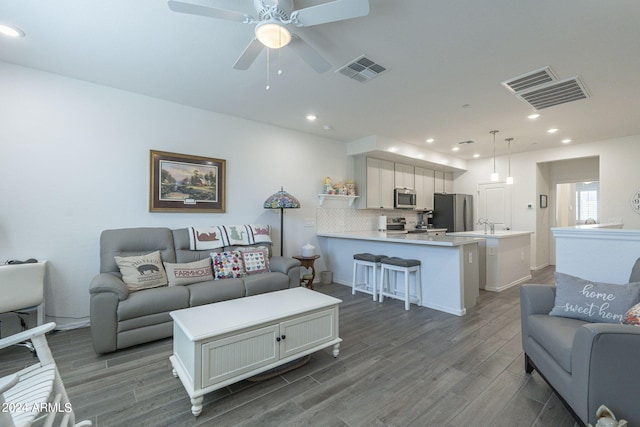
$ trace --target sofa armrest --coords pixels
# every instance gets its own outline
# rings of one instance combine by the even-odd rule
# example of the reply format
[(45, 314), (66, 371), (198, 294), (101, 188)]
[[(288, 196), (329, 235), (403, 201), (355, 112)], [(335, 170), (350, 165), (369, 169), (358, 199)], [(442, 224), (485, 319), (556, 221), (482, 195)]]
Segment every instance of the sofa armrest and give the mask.
[(640, 410), (638, 409), (637, 386), (640, 382), (640, 371), (637, 367), (640, 350), (640, 326), (600, 323), (583, 324), (577, 331), (572, 345), (572, 390), (576, 413), (581, 417), (585, 414), (584, 422), (596, 423), (596, 411), (600, 405), (605, 404), (620, 418), (626, 419), (630, 425), (640, 425)]
[(269, 267), (270, 271), (280, 272), (284, 274), (288, 274), (291, 269), (300, 266), (300, 262), (292, 258), (288, 258), (279, 256), (273, 256), (269, 261)]
[(540, 314), (548, 314), (554, 306), (555, 300), (555, 286), (535, 284), (526, 284), (521, 286), (520, 290), (521, 310), (523, 315)]
[(114, 275), (109, 273), (101, 273), (94, 277), (90, 285), (90, 294), (96, 294), (104, 292), (110, 292), (116, 294), (120, 301), (127, 299), (129, 292), (128, 288), (121, 279)]

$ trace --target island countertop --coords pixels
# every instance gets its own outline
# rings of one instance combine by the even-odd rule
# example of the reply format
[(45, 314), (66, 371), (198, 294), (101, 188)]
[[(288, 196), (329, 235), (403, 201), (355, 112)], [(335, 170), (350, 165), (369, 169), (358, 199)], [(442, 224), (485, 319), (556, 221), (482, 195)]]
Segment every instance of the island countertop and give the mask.
[(336, 238), (358, 240), (365, 240), (381, 242), (391, 242), (432, 246), (446, 246), (450, 247), (466, 245), (481, 242), (481, 238), (474, 237), (443, 235), (428, 235), (427, 233), (401, 234), (373, 231), (352, 231), (354, 232), (331, 233), (318, 233), (317, 236), (322, 237)]
[(501, 230), (498, 230), (493, 233), (487, 232), (486, 234), (481, 230), (475, 230), (473, 231), (468, 231), (447, 233), (448, 236), (460, 236), (475, 237), (489, 239), (500, 239), (517, 237), (522, 236), (534, 234), (532, 231)]

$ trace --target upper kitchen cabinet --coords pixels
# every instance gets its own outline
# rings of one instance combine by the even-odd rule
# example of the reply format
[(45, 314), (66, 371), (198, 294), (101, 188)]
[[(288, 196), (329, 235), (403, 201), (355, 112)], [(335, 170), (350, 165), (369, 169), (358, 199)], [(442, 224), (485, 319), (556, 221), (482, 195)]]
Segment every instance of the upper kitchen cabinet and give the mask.
[(359, 193), (360, 197), (356, 202), (356, 207), (362, 209), (394, 209), (393, 191), (394, 189), (395, 170), (393, 162), (374, 158), (358, 158), (355, 163), (355, 170), (356, 182), (359, 187)]
[(440, 171), (435, 171), (435, 193), (453, 193), (453, 173), (447, 172), (447, 173)]
[(415, 167), (414, 170), (415, 177), (416, 205), (417, 209), (429, 210), (433, 209), (433, 204), (435, 188), (435, 180), (434, 176), (435, 172), (433, 170), (419, 167)]
[(407, 165), (398, 163), (395, 163), (395, 188), (399, 188), (416, 189), (415, 177), (414, 172), (414, 166)]

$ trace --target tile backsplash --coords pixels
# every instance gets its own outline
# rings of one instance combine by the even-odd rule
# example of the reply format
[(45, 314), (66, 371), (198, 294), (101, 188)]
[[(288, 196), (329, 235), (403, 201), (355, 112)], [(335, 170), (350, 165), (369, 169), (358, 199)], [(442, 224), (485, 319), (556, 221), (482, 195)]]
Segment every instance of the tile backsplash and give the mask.
[(388, 218), (405, 217), (407, 221), (407, 226), (415, 226), (417, 219), (417, 214), (410, 211), (382, 210), (378, 209), (356, 209), (352, 207), (338, 208), (332, 208), (318, 207), (316, 213), (316, 225), (318, 233), (336, 233), (354, 231), (369, 231), (376, 230), (378, 226), (378, 217), (385, 214)]

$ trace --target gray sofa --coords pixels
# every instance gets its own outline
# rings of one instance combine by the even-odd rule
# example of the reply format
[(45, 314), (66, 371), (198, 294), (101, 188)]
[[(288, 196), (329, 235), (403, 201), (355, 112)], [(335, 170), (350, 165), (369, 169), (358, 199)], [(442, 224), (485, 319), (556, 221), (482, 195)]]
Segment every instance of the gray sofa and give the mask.
[[(640, 326), (605, 323), (591, 323), (580, 320), (548, 315), (554, 305), (556, 288), (554, 286), (529, 284), (520, 288), (521, 304), (522, 343), (525, 356), (525, 371), (529, 374), (536, 370), (554, 390), (581, 425), (596, 424), (596, 411), (601, 404), (607, 405), (618, 418), (626, 419), (631, 426), (640, 426), (640, 402), (637, 391), (640, 384), (640, 370), (637, 363), (640, 358)], [(640, 259), (632, 270), (630, 282), (640, 282)]]
[[(92, 342), (96, 353), (106, 353), (143, 343), (172, 336), (173, 324), (169, 312), (175, 310), (299, 286), (300, 282), (300, 264), (298, 260), (274, 256), (269, 259), (270, 271), (245, 277), (201, 282), (183, 286), (166, 286), (131, 292), (123, 282), (114, 257), (141, 255), (160, 250), (163, 262), (180, 263), (194, 262), (209, 257), (211, 250), (194, 251), (189, 249), (189, 236), (186, 228), (174, 230), (167, 228), (131, 228), (103, 231), (100, 240), (100, 273), (92, 281), (90, 287), (90, 313)], [(219, 250), (228, 250), (236, 247), (226, 247)]]

